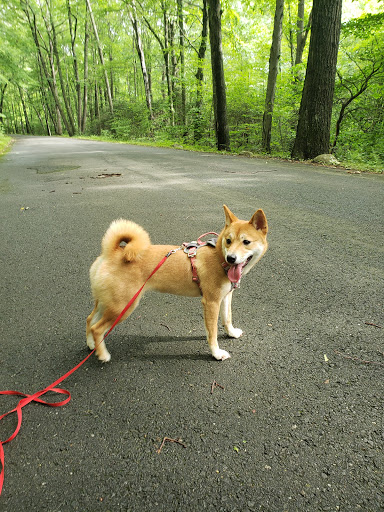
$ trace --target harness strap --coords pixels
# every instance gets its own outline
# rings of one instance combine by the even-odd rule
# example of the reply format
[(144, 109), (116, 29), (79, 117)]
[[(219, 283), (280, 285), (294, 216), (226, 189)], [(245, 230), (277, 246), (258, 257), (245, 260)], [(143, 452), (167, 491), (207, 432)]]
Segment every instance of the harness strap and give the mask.
[[(197, 283), (200, 289), (201, 296), (202, 294), (202, 290), (200, 284), (200, 282), (195, 264), (197, 250), (200, 248), (208, 245), (212, 247), (216, 247), (216, 242), (218, 235), (216, 232), (208, 232), (203, 234), (196, 241), (188, 242), (190, 243), (185, 242), (181, 245), (184, 247), (184, 251), (187, 255), (190, 260), (191, 264), (192, 276), (192, 280)], [(205, 241), (200, 240), (207, 235), (214, 235), (217, 237), (212, 239)]]
[[(201, 294), (202, 296), (202, 291), (195, 263), (197, 251), (200, 248), (206, 246), (216, 247), (217, 240), (218, 234), (214, 232), (207, 232), (199, 237), (197, 241), (193, 241), (188, 243), (184, 242), (181, 247), (188, 256), (190, 260), (191, 264), (192, 276), (192, 280), (197, 283), (200, 289)], [(235, 289), (240, 287), (241, 275), (239, 280), (234, 282), (235, 281), (230, 280), (231, 284), (231, 292)], [(232, 266), (225, 261), (223, 261), (222, 266), (226, 274), (228, 275), (228, 271)], [(215, 237), (205, 241), (200, 240), (207, 235), (215, 235)]]

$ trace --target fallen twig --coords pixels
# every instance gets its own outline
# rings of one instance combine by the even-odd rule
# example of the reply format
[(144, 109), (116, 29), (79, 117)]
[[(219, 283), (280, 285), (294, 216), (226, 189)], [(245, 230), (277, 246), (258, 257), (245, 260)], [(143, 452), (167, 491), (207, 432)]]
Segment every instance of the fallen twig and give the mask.
[(382, 328), (382, 326), (378, 325), (373, 323), (365, 322), (365, 325), (373, 326), (377, 328)]
[(158, 454), (160, 454), (166, 442), (171, 442), (179, 444), (185, 448), (186, 448), (186, 445), (182, 442), (180, 438), (174, 439), (168, 437), (164, 437), (162, 442), (158, 450), (156, 450)]
[(215, 381), (213, 381), (211, 385), (211, 394), (213, 394), (213, 390), (217, 387), (218, 387), (224, 390), (225, 388), (221, 385), (219, 384)]
[(164, 323), (160, 323), (160, 325), (166, 327), (170, 332), (171, 330), (171, 328), (167, 325)]
[(335, 353), (345, 358), (349, 359), (365, 364), (374, 364), (382, 366), (384, 366), (384, 363), (373, 361), (366, 360), (359, 358), (355, 356), (350, 356), (336, 350), (334, 350)]

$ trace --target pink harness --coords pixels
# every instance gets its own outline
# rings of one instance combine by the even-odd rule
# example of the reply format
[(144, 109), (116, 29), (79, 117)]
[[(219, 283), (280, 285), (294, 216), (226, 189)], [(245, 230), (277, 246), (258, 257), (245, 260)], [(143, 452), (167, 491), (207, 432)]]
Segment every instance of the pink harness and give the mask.
[[(216, 247), (216, 245), (218, 234), (214, 232), (207, 232), (199, 237), (197, 241), (193, 241), (188, 243), (184, 242), (182, 245), (184, 251), (190, 259), (192, 272), (192, 279), (199, 286), (201, 294), (203, 294), (201, 289), (200, 282), (195, 264), (197, 250), (200, 248), (205, 246)], [(232, 281), (230, 278), (232, 291), (240, 286), (241, 274), (237, 281)], [(225, 261), (221, 264), (228, 277), (228, 271), (232, 266)], [(210, 239), (206, 241), (200, 240), (207, 235), (215, 235), (215, 238)]]

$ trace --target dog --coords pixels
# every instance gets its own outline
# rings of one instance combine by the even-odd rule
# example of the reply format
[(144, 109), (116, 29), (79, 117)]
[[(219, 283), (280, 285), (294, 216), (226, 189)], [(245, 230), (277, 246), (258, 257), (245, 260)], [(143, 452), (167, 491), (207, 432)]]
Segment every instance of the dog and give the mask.
[(263, 210), (258, 209), (249, 221), (240, 220), (224, 205), (225, 225), (217, 239), (195, 248), (193, 259), (188, 257), (189, 249), (171, 245), (152, 245), (148, 233), (140, 226), (132, 221), (121, 219), (113, 221), (103, 237), (101, 254), (90, 267), (91, 288), (95, 303), (94, 309), (88, 317), (86, 326), (87, 346), (92, 350), (96, 348), (95, 352), (100, 361), (107, 362), (112, 358), (105, 345), (104, 337), (126, 305), (165, 255), (172, 252), (163, 265), (146, 283), (143, 290), (120, 320), (124, 320), (136, 309), (144, 292), (153, 290), (159, 292), (192, 297), (202, 297), (203, 311), (208, 344), (212, 355), (216, 360), (225, 360), (231, 356), (228, 352), (219, 348), (217, 337), (219, 312), (225, 330), (229, 337), (238, 338), (243, 334), (241, 329), (233, 327), (231, 306), (233, 290), (239, 284), (241, 277), (247, 274), (266, 252), (268, 245), (266, 238), (268, 230), (267, 220)]

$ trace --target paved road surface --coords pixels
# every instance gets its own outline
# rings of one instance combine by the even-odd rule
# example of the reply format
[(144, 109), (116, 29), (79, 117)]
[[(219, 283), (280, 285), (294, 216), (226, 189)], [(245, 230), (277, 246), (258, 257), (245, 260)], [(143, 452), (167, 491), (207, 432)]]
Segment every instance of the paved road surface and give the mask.
[[(5, 446), (5, 483), (0, 502), (1, 512), (112, 511), (189, 511), (383, 511), (383, 373), (383, 329), (367, 323), (383, 326), (383, 176), (349, 174), (345, 171), (283, 162), (58, 138), (19, 137), (11, 152), (0, 159), (1, 266), (0, 387), (31, 393), (44, 388), (86, 356), (85, 319), (92, 306), (87, 269), (99, 253), (100, 239), (111, 220), (122, 216), (137, 221), (150, 232), (154, 243), (182, 243), (210, 230), (222, 229), (224, 202), (239, 216), (248, 219), (259, 206), (265, 210), (270, 224), (270, 250), (242, 284), (234, 299), (234, 324), (246, 332), (240, 340), (227, 339), (221, 331), (220, 343), (233, 357), (222, 363), (212, 360), (205, 341), (200, 300), (149, 294), (130, 320), (117, 328), (109, 339), (112, 362), (102, 366), (94, 356), (61, 386), (72, 392), (72, 402), (60, 409), (31, 404), (24, 409), (22, 430), (15, 440)], [(0, 423), (0, 439), (8, 437), (17, 423), (14, 416)], [(167, 442), (160, 454), (156, 452), (164, 436), (181, 439), (185, 446)], [(2, 413), (15, 406), (17, 398), (1, 397)], [(224, 387), (210, 390), (213, 380)]]

